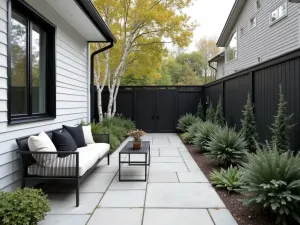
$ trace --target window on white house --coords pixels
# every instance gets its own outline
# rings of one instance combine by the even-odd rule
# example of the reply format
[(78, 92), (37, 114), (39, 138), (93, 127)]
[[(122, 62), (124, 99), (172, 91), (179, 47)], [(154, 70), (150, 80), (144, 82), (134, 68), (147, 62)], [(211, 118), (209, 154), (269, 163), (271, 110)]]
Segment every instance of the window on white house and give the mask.
[(256, 27), (257, 23), (257, 21), (256, 16), (251, 19), (250, 20), (250, 27), (251, 29)]
[(233, 34), (228, 46), (227, 47), (227, 60), (228, 62), (232, 60), (237, 59), (237, 32), (236, 32)]
[(261, 7), (261, 0), (256, 0), (256, 10), (258, 11)]
[(277, 8), (271, 12), (271, 23), (273, 23), (279, 20), (285, 16), (287, 15), (287, 2), (286, 2), (282, 4)]

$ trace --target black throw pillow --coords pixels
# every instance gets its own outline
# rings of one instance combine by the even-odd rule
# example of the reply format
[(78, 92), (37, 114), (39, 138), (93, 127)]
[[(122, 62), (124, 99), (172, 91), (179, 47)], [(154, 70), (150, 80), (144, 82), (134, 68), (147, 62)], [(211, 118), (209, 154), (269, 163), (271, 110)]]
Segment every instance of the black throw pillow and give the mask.
[(73, 138), (77, 146), (77, 148), (83, 147), (87, 146), (85, 142), (82, 126), (80, 125), (76, 127), (71, 127), (63, 125), (63, 128), (67, 130)]
[[(77, 146), (73, 138), (67, 130), (63, 130), (62, 132), (56, 131), (52, 133), (52, 141), (54, 144), (58, 152), (59, 151), (75, 151), (77, 150)], [(62, 157), (61, 158), (69, 156), (71, 154), (58, 154), (58, 157)]]

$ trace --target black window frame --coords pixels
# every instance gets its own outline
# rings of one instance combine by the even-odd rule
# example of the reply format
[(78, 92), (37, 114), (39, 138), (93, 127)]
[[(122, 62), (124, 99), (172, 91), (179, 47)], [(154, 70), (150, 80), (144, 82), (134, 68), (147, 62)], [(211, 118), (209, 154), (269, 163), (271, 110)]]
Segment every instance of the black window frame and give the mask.
[[(7, 71), (8, 75), (7, 84), (7, 94), (8, 124), (16, 124), (39, 121), (52, 119), (56, 119), (56, 49), (56, 36), (55, 38), (56, 30), (56, 26), (38, 12), (23, 0), (8, 0), (7, 4), (8, 8), (7, 15), (8, 20), (7, 37)], [(11, 68), (11, 38), (12, 11), (16, 12), (27, 19), (28, 21), (27, 31), (31, 31), (33, 23), (40, 27), (45, 31), (47, 36), (46, 47), (46, 91), (45, 89), (46, 97), (46, 113), (32, 113), (32, 109), (31, 104), (32, 100), (31, 91), (32, 84), (31, 77), (31, 33), (27, 32), (28, 37), (26, 43), (28, 45), (26, 54), (28, 58), (26, 61), (27, 67), (26, 71), (27, 91), (27, 115), (11, 115), (11, 77), (12, 73)]]

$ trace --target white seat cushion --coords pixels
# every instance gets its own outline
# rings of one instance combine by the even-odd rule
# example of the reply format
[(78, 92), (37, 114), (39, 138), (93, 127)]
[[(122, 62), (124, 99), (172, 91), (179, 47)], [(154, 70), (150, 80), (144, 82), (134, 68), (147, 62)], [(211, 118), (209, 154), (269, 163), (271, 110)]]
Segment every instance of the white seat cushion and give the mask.
[[(76, 176), (76, 156), (72, 154), (64, 158), (58, 158), (53, 162), (45, 167), (38, 164), (34, 164), (28, 167), (28, 174), (32, 175), (45, 176)], [(107, 153), (110, 149), (110, 145), (103, 143), (98, 143), (94, 144), (90, 144), (87, 146), (76, 149), (79, 154), (79, 177), (83, 176), (87, 170), (91, 168), (96, 162), (100, 158)]]

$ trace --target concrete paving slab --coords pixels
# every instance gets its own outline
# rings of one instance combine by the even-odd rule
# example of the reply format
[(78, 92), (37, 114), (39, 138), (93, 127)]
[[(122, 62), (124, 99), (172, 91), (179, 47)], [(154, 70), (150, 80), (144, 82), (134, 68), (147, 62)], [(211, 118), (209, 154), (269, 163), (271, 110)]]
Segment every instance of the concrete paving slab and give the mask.
[(179, 182), (184, 183), (194, 183), (201, 182), (199, 183), (205, 182), (209, 182), (205, 175), (201, 172), (179, 172), (177, 173), (179, 180)]
[(207, 210), (205, 209), (147, 209), (146, 207), (143, 223), (143, 225), (195, 225), (199, 224), (204, 225), (214, 225)]
[(51, 215), (58, 214), (91, 214), (94, 210), (95, 208), (98, 204), (103, 195), (104, 194), (98, 193), (81, 193), (80, 196), (80, 203), (79, 207), (76, 207), (76, 195), (74, 194), (60, 193), (51, 193), (53, 194), (48, 194), (48, 198), (50, 199), (51, 205), (51, 211), (47, 214)]
[(146, 207), (169, 208), (225, 208), (224, 204), (211, 185), (207, 183), (149, 183), (147, 188)]
[(238, 225), (236, 221), (234, 219), (230, 213), (227, 209), (209, 209), (209, 212), (212, 217), (214, 221), (215, 225)]
[(161, 148), (160, 151), (160, 156), (162, 157), (166, 157), (170, 156), (175, 157), (179, 157), (181, 156), (178, 150), (172, 150), (174, 151), (167, 150), (163, 150), (163, 148)]
[(90, 217), (90, 215), (47, 215), (45, 218), (45, 220), (38, 223), (38, 225), (86, 225), (86, 224)]
[(184, 161), (193, 160), (193, 159), (189, 152), (180, 152), (181, 155)]
[(106, 192), (99, 205), (99, 207), (104, 207), (102, 208), (109, 207), (122, 208), (126, 208), (143, 207), (144, 203), (145, 194), (145, 190), (112, 190)]
[[(119, 180), (117, 176), (117, 181), (112, 183), (109, 188), (108, 190), (145, 190), (147, 185), (147, 183), (145, 182), (119, 182)], [(126, 179), (133, 179), (133, 177), (127, 177)], [(137, 178), (140, 179), (144, 179), (144, 177), (140, 177), (142, 178)], [(122, 178), (125, 179), (123, 176)]]
[(136, 208), (132, 209), (126, 208), (98, 208), (100, 209), (96, 209), (90, 220), (87, 225), (137, 225), (141, 225), (143, 213), (143, 209)]
[(177, 162), (183, 162), (183, 161), (182, 157), (151, 157), (151, 163), (162, 163)]
[(185, 164), (186, 163), (152, 163), (150, 167), (150, 173), (165, 172), (187, 172), (188, 170)]
[(178, 178), (176, 173), (174, 172), (159, 172), (155, 173), (150, 173), (149, 176), (148, 182), (151, 183), (176, 183), (178, 182)]
[(201, 170), (195, 161), (193, 159), (191, 160), (186, 160), (184, 161), (187, 167), (190, 172), (201, 172)]

